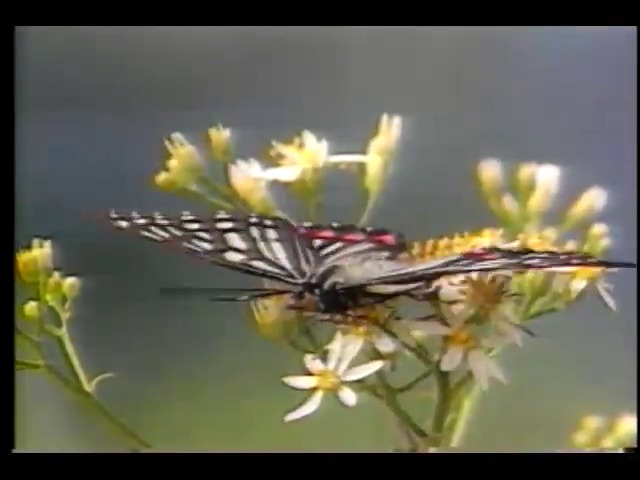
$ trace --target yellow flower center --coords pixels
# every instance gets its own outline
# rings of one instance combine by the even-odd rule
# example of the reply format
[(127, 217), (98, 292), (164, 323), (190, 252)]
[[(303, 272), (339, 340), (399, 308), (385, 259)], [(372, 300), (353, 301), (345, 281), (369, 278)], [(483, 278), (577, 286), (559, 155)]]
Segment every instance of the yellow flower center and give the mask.
[(461, 347), (466, 349), (470, 349), (476, 344), (474, 336), (465, 328), (461, 328), (452, 332), (447, 336), (446, 341), (448, 347)]
[(329, 370), (325, 370), (315, 375), (318, 379), (318, 383), (317, 388), (323, 391), (337, 391), (341, 384), (341, 380), (333, 371)]
[(489, 277), (474, 278), (470, 276), (466, 278), (465, 286), (466, 294), (466, 303), (472, 306), (482, 314), (488, 314), (499, 305), (505, 297), (507, 278)]
[(347, 329), (347, 333), (351, 335), (352, 335), (366, 339), (370, 337), (371, 336), (371, 332), (369, 327), (368, 326), (360, 325), (361, 326), (356, 326), (350, 327)]

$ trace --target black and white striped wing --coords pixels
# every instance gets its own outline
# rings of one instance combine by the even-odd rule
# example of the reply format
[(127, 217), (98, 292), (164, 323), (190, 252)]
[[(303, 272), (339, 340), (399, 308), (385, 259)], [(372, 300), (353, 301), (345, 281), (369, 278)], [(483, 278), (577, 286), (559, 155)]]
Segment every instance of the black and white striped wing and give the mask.
[(110, 218), (112, 225), (118, 229), (132, 232), (157, 243), (168, 244), (188, 253), (216, 264), (251, 275), (298, 286), (313, 272), (319, 261), (318, 254), (311, 248), (309, 239), (299, 236), (291, 223), (283, 218), (254, 215), (238, 216), (220, 212), (211, 217), (202, 218), (187, 212), (174, 216), (158, 214), (142, 215), (135, 212), (124, 214), (111, 211)]
[(534, 270), (561, 271), (570, 271), (581, 267), (604, 268), (610, 269), (621, 268), (635, 268), (636, 264), (629, 262), (610, 261), (598, 259), (582, 252), (535, 251), (527, 249), (505, 249), (497, 247), (490, 247), (420, 263), (409, 264), (399, 261), (388, 261), (382, 263), (383, 267), (367, 276), (363, 275), (348, 284), (347, 288), (366, 287), (376, 287), (368, 290), (382, 291), (386, 289), (401, 291), (403, 285), (413, 285), (433, 281), (444, 276), (482, 272)]
[(381, 259), (391, 259), (406, 251), (407, 245), (405, 238), (401, 233), (375, 227), (361, 227), (351, 224), (341, 224), (337, 223), (321, 224), (307, 222), (296, 226), (299, 234), (310, 239), (312, 247), (316, 250), (325, 265), (347, 260), (356, 256), (366, 255)]

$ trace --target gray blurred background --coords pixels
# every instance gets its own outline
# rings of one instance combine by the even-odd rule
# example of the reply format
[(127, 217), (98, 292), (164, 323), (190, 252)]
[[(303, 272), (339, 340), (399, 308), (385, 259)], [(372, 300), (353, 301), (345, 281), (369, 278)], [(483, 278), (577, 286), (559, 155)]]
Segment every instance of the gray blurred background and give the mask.
[[(204, 299), (159, 297), (157, 288), (174, 285), (242, 285), (247, 279), (129, 236), (91, 219), (108, 208), (175, 212), (199, 206), (153, 188), (152, 180), (164, 157), (162, 138), (176, 130), (201, 143), (207, 128), (221, 122), (235, 130), (241, 156), (259, 155), (271, 139), (285, 139), (304, 127), (329, 138), (335, 150), (359, 150), (381, 112), (403, 114), (406, 126), (399, 161), (370, 223), (404, 231), (409, 237), (423, 237), (482, 227), (493, 222), (477, 194), (472, 175), (478, 159), (492, 155), (511, 163), (528, 160), (558, 163), (565, 168), (560, 205), (594, 183), (612, 192), (604, 218), (615, 233), (612, 256), (636, 261), (636, 29), (626, 27), (540, 28), (403, 28), (37, 27), (17, 30), (17, 243), (24, 244), (35, 234), (55, 238), (57, 263), (65, 272), (80, 274), (86, 281), (73, 331), (80, 354), (89, 372), (114, 371), (118, 376), (101, 384), (100, 398), (161, 450), (358, 451), (390, 449), (399, 439), (387, 414), (369, 399), (350, 412), (329, 400), (316, 416), (285, 426), (280, 417), (304, 397), (279, 383), (280, 375), (301, 372), (300, 357), (257, 336), (241, 305), (213, 304)], [(562, 447), (579, 417), (588, 412), (609, 415), (636, 410), (636, 272), (612, 275), (620, 311), (613, 315), (592, 295), (563, 314), (547, 317), (534, 326), (539, 337), (507, 352), (501, 359), (511, 384), (494, 386), (483, 400), (465, 445), (474, 450), (526, 450)], [(23, 449), (52, 451), (125, 449), (128, 445), (88, 411), (44, 378), (21, 373), (17, 379), (17, 446)], [(339, 222), (355, 219), (349, 177), (330, 188), (330, 218)]]

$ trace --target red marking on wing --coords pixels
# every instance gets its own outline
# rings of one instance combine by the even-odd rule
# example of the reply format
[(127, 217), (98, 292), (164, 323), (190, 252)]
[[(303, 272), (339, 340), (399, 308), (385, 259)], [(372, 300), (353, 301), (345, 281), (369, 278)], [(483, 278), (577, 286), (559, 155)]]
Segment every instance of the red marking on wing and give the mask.
[(398, 239), (395, 235), (388, 233), (384, 233), (382, 234), (374, 235), (369, 238), (373, 238), (377, 241), (384, 244), (389, 245), (395, 245), (399, 243)]
[(374, 231), (369, 232), (362, 230), (358, 230), (357, 227), (353, 227), (354, 231), (341, 232), (336, 230), (325, 228), (318, 229), (311, 227), (299, 227), (297, 231), (301, 234), (314, 239), (327, 240), (331, 240), (337, 242), (358, 242), (367, 241), (377, 243), (384, 245), (392, 246), (400, 244), (401, 240), (397, 236), (390, 232), (382, 231), (384, 232)]
[(476, 249), (463, 254), (464, 257), (475, 260), (490, 260), (495, 259), (500, 257), (496, 253), (482, 249)]

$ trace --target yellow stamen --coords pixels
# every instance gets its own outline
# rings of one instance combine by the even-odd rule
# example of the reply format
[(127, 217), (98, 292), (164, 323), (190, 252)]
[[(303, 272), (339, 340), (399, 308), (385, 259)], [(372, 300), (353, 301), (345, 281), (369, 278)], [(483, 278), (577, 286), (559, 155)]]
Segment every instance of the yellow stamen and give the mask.
[(318, 379), (318, 383), (317, 388), (324, 391), (337, 391), (341, 384), (340, 378), (332, 371), (330, 370), (325, 370), (316, 375)]
[(462, 328), (452, 332), (447, 336), (446, 341), (448, 347), (456, 346), (464, 348), (468, 350), (475, 346), (476, 342), (474, 336), (466, 329)]

